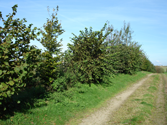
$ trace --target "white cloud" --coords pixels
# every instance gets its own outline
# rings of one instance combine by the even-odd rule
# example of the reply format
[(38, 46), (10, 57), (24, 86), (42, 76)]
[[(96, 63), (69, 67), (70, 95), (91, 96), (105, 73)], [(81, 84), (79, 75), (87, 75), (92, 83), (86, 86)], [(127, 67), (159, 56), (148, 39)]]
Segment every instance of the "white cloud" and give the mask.
[(156, 60), (156, 64), (158, 65), (162, 65), (162, 63), (158, 60)]

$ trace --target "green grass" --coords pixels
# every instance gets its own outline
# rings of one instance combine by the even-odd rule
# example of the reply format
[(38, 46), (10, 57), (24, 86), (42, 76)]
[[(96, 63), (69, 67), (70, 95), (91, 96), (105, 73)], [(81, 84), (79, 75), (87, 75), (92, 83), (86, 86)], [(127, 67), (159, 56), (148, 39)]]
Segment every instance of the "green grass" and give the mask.
[(164, 73), (167, 73), (167, 66), (159, 66), (163, 69)]
[(163, 71), (167, 73), (167, 66), (163, 66), (161, 67), (165, 70)]
[(14, 115), (12, 117), (11, 115), (6, 119), (2, 119), (0, 120), (0, 124), (5, 125), (32, 125), (30, 124), (37, 125), (62, 125), (66, 123), (70, 120), (71, 123), (75, 123), (76, 120), (85, 116), (85, 114), (90, 113), (94, 110), (95, 110), (101, 106), (104, 105), (104, 102), (119, 92), (125, 90), (127, 87), (149, 74), (148, 72), (139, 72), (135, 75), (129, 75), (121, 74), (111, 79), (112, 81), (111, 85), (109, 86), (96, 85), (92, 84), (92, 86), (87, 85), (83, 85), (79, 84), (65, 92), (57, 93), (56, 92), (51, 94), (47, 97), (46, 98), (38, 99), (33, 102), (33, 106), (30, 105), (29, 109), (23, 112), (22, 110), (18, 111), (14, 111)]
[(165, 100), (165, 109), (166, 115), (165, 113), (166, 121), (167, 123), (167, 72), (163, 74), (166, 74), (164, 75), (163, 76), (163, 85), (164, 85), (163, 89)]

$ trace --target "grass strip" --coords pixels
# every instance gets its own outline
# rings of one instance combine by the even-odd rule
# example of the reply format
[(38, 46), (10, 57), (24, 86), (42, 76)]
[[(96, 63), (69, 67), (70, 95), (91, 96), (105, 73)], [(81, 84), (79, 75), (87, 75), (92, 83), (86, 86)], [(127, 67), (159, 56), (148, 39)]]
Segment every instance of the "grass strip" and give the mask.
[(167, 122), (167, 72), (163, 74), (163, 85), (164, 85), (163, 89), (165, 100), (165, 112), (166, 124)]

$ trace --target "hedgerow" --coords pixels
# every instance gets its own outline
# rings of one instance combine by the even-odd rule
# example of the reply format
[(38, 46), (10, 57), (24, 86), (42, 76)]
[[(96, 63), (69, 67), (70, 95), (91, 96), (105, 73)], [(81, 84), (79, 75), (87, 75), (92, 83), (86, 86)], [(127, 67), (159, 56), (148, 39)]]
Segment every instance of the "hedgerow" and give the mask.
[[(18, 5), (15, 5), (12, 7), (13, 13), (5, 16), (7, 17), (6, 21), (2, 16), (2, 12), (0, 12), (0, 18), (3, 23), (3, 27), (0, 26), (0, 106), (4, 111), (8, 106), (11, 98), (14, 94), (16, 96), (20, 91), (24, 91), (26, 87), (27, 88), (38, 86), (43, 86), (49, 90), (47, 91), (54, 92), (52, 91), (60, 92), (64, 91), (71, 87), (75, 86), (78, 84), (89, 84), (90, 87), (92, 83), (99, 84), (103, 84), (107, 83), (109, 85), (111, 81), (108, 81), (108, 77), (114, 77), (116, 73), (124, 73), (133, 75), (138, 71), (142, 70), (146, 71), (155, 72), (156, 71), (154, 66), (149, 60), (146, 56), (141, 49), (141, 45), (136, 42), (132, 41), (132, 37), (131, 34), (133, 33), (130, 28), (130, 24), (126, 25), (124, 22), (124, 27), (120, 31), (116, 31), (113, 34), (113, 27), (106, 28), (106, 22), (103, 28), (99, 31), (92, 31), (92, 27), (90, 27), (90, 32), (86, 27), (84, 31), (80, 31), (80, 36), (76, 36), (73, 32), (74, 37), (70, 39), (72, 43), (67, 44), (68, 48), (63, 54), (61, 50), (62, 43), (61, 45), (62, 38), (59, 43), (56, 38), (64, 32), (57, 18), (57, 13), (51, 15), (51, 19), (47, 19), (47, 23), (43, 25), (44, 29), (40, 29), (36, 27), (32, 28), (33, 23), (28, 25), (24, 24), (27, 22), (24, 17), (21, 21), (19, 18), (13, 19), (16, 14)], [(43, 52), (35, 46), (29, 46), (30, 40), (37, 40), (47, 49)], [(41, 39), (37, 38), (40, 34), (43, 35)], [(103, 36), (103, 31), (105, 31), (105, 28), (106, 32)], [(19, 103), (21, 101), (15, 100)], [(111, 38), (108, 38), (110, 34)], [(58, 12), (58, 5), (57, 10)]]

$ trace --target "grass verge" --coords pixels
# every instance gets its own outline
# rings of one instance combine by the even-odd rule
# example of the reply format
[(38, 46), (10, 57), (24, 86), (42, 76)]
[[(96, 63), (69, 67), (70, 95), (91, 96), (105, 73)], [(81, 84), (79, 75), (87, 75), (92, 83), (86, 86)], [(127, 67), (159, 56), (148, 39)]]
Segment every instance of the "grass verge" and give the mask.
[(129, 75), (121, 74), (112, 79), (111, 78), (112, 83), (110, 86), (94, 85), (93, 83), (91, 87), (87, 85), (83, 85), (79, 84), (75, 87), (70, 89), (67, 91), (59, 93), (53, 93), (49, 95), (49, 97), (43, 99), (39, 99), (34, 102), (33, 107), (31, 107), (25, 112), (20, 111), (14, 112), (14, 115), (9, 117), (8, 119), (2, 119), (0, 120), (0, 124), (5, 125), (32, 125), (30, 124), (37, 125), (58, 125), (69, 124), (73, 125), (78, 122), (80, 121), (76, 119), (80, 119), (84, 117), (100, 107), (106, 103), (103, 103), (119, 92), (124, 90), (129, 86), (149, 74), (148, 72), (139, 72), (135, 75)]
[(163, 89), (165, 100), (165, 112), (166, 122), (167, 124), (167, 71), (165, 74), (164, 72), (163, 79)]

